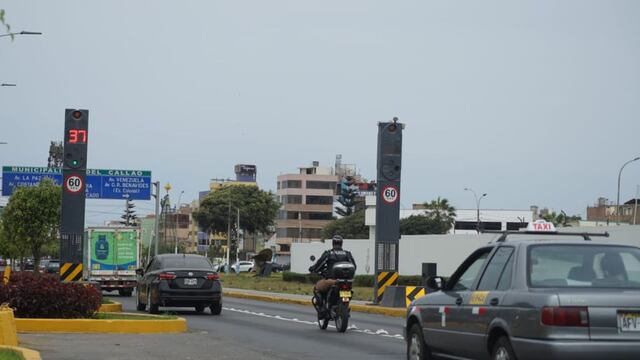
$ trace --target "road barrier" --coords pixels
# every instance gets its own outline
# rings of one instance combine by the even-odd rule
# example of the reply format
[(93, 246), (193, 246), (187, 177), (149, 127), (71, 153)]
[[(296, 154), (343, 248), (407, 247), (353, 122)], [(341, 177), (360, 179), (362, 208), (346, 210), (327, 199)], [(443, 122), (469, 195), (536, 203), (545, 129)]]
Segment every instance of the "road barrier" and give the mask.
[(83, 263), (63, 263), (60, 268), (60, 279), (63, 281), (78, 281), (82, 279), (82, 275)]
[(13, 313), (13, 309), (3, 305), (0, 309), (0, 345), (17, 346), (18, 344), (17, 333), (15, 319)]
[(397, 272), (389, 271), (382, 271), (378, 273), (377, 278), (376, 302), (379, 303), (383, 300), (384, 294), (387, 288), (391, 286), (395, 285), (398, 279), (399, 275)]
[(410, 286), (388, 286), (385, 291), (382, 300), (381, 305), (388, 307), (404, 308), (408, 307), (411, 302), (412, 301), (426, 294), (426, 290), (424, 287)]

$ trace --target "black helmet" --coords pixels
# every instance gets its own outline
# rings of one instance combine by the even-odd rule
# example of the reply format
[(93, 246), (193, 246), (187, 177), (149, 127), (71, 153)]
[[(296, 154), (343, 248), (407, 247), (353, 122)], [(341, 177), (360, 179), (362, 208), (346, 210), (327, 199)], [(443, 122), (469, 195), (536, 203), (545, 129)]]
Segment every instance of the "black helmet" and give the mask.
[(334, 235), (332, 238), (332, 245), (335, 249), (336, 247), (341, 248), (343, 244), (343, 237), (339, 235)]

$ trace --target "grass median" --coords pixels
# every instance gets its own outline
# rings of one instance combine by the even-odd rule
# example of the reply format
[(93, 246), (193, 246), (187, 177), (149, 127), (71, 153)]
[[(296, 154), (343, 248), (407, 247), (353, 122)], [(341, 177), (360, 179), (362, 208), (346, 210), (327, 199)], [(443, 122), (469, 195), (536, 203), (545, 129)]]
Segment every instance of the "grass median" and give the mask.
[[(223, 287), (279, 293), (304, 295), (313, 296), (313, 284), (283, 281), (282, 273), (274, 273), (269, 277), (257, 277), (252, 273), (242, 273), (238, 275), (233, 273), (227, 274), (221, 273), (221, 280)], [(369, 287), (353, 287), (354, 295), (353, 300), (372, 301), (373, 295), (373, 288)]]
[(0, 350), (0, 360), (23, 360), (23, 357), (19, 354), (16, 352), (9, 350)]

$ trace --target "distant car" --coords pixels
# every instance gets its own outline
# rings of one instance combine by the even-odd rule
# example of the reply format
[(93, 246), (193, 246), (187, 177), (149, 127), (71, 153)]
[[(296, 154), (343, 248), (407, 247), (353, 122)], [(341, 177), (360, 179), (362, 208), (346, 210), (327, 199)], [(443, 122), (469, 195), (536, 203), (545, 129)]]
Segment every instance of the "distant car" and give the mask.
[(0, 258), (0, 266), (7, 266), (7, 263), (5, 259)]
[(291, 267), (290, 263), (286, 264), (282, 264), (274, 262), (272, 262), (272, 271), (276, 272), (289, 271)]
[(45, 268), (44, 272), (47, 273), (51, 274), (55, 274), (59, 273), (60, 265), (60, 264), (59, 260), (49, 260)]
[(23, 270), (28, 271), (34, 271), (35, 269), (34, 259), (26, 259), (25, 263), (23, 265)]
[(154, 314), (159, 312), (159, 307), (195, 307), (196, 312), (203, 312), (205, 307), (209, 307), (212, 315), (220, 315), (222, 308), (222, 289), (218, 273), (214, 271), (213, 267), (207, 258), (199, 255), (173, 254), (164, 254), (153, 257), (145, 269), (136, 270), (138, 278), (136, 302), (138, 311), (144, 311), (147, 307), (150, 313)]
[(249, 272), (253, 271), (254, 263), (250, 261), (239, 261), (232, 265), (231, 268), (232, 272), (236, 273), (243, 272)]
[(225, 263), (221, 264), (217, 264), (213, 265), (214, 272), (215, 271), (219, 273), (225, 272), (227, 265), (228, 264)]
[[(537, 222), (548, 230), (549, 241), (538, 235), (536, 240), (513, 240), (505, 234), (497, 241), (478, 249), (467, 258), (448, 280), (439, 277), (430, 278), (427, 285), (437, 290), (412, 302), (408, 309), (405, 330), (408, 359), (426, 359), (437, 358), (515, 360), (532, 359), (637, 359), (640, 352), (640, 248), (601, 242), (560, 240), (557, 232), (551, 226)], [(576, 234), (588, 240), (591, 236), (603, 234)]]

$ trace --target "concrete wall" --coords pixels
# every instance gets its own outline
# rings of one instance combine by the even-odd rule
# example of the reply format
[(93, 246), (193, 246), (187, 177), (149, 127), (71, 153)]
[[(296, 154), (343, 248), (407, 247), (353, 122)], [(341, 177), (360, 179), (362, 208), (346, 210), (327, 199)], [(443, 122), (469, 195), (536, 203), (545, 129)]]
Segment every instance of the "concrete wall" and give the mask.
[[(464, 259), (476, 249), (498, 238), (495, 234), (468, 235), (458, 234), (447, 234), (443, 235), (417, 235), (401, 236), (399, 247), (399, 274), (404, 275), (420, 275), (423, 261), (437, 263), (439, 275), (450, 276)], [(607, 231), (611, 234), (609, 238), (593, 237), (593, 241), (630, 245), (640, 247), (640, 226), (615, 226), (613, 227), (577, 227), (560, 229), (561, 232), (602, 232)], [(299, 243), (292, 244), (291, 252), (292, 272), (307, 273), (310, 265), (309, 256), (313, 254), (318, 258), (324, 250), (330, 248), (330, 242), (305, 244)], [(372, 274), (374, 270), (374, 248), (371, 240), (345, 240), (344, 248), (352, 252), (358, 266), (357, 274)], [(518, 239), (525, 239), (535, 237), (534, 235), (520, 236), (519, 234)], [(567, 236), (567, 240), (575, 238)], [(583, 241), (576, 237), (575, 241)]]

